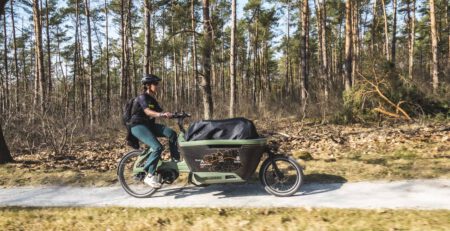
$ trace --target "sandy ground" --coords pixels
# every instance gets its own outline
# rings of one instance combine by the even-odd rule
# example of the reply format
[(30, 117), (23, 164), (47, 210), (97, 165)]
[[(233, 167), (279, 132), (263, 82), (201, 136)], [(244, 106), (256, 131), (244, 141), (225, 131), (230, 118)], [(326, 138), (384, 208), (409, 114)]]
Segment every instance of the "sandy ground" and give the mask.
[(313, 183), (303, 185), (294, 196), (281, 198), (267, 194), (258, 184), (213, 185), (208, 187), (178, 186), (170, 186), (164, 187), (154, 194), (151, 198), (139, 199), (129, 196), (120, 186), (95, 188), (83, 187), (30, 187), (4, 188), (0, 189), (0, 207), (10, 206), (75, 207), (98, 207), (113, 206), (136, 207), (160, 207), (164, 208), (175, 207), (305, 207), (352, 208), (373, 209), (382, 208), (403, 209), (407, 208), (418, 209), (450, 209), (450, 180), (444, 179), (436, 180), (416, 180), (385, 182), (369, 182), (321, 184)]

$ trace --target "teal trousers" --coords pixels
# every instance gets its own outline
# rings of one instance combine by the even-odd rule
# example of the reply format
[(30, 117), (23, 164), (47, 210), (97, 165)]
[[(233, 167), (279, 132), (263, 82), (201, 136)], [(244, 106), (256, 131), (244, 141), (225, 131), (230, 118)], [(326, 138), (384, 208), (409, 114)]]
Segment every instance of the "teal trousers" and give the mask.
[(144, 170), (151, 174), (155, 174), (157, 165), (162, 153), (164, 149), (163, 145), (158, 141), (157, 137), (167, 137), (169, 140), (169, 146), (172, 159), (179, 160), (180, 156), (177, 145), (177, 136), (175, 132), (171, 129), (163, 125), (159, 124), (155, 124), (151, 125), (136, 125), (131, 128), (131, 133), (142, 142), (149, 146), (151, 148), (151, 152), (144, 166)]

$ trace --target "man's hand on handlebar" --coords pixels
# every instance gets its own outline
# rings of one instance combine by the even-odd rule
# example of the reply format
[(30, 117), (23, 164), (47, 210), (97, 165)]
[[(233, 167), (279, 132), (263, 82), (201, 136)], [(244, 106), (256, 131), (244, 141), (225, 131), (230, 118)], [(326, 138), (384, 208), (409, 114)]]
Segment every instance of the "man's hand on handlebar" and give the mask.
[(175, 113), (167, 112), (163, 112), (159, 113), (159, 117), (162, 118), (175, 118), (173, 119), (180, 118), (184, 118), (191, 117), (191, 115), (183, 111), (184, 112), (173, 112)]

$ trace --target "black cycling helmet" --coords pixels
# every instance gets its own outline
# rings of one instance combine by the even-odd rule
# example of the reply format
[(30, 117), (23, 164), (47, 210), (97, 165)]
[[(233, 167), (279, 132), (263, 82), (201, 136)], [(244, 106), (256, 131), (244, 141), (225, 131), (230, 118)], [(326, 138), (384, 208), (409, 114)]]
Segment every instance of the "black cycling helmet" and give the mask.
[(161, 77), (160, 79), (158, 76), (151, 74), (144, 74), (143, 78), (141, 80), (142, 85), (156, 83), (160, 81), (161, 81)]

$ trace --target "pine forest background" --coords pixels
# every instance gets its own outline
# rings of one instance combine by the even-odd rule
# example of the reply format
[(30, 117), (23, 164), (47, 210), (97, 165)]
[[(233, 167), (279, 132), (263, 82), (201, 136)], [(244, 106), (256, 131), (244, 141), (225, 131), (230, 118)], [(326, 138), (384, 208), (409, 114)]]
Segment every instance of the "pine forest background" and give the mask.
[(4, 12), (0, 21), (1, 60), (0, 71), (0, 112), (2, 129), (18, 153), (21, 149), (36, 150), (43, 146), (51, 146), (57, 153), (69, 145), (77, 135), (123, 130), (120, 119), (124, 102), (141, 93), (140, 78), (146, 73), (156, 74), (163, 79), (158, 97), (166, 111), (186, 111), (192, 113), (195, 119), (214, 119), (242, 116), (254, 119), (290, 117), (303, 118), (316, 118), (326, 122), (361, 122), (383, 118), (406, 120), (427, 116), (448, 117), (450, 97), (450, 12), (448, 0), (339, 0), (335, 1), (315, 0), (250, 0), (246, 1), (224, 0), (146, 0), (142, 1), (40, 0), (3, 0)]

